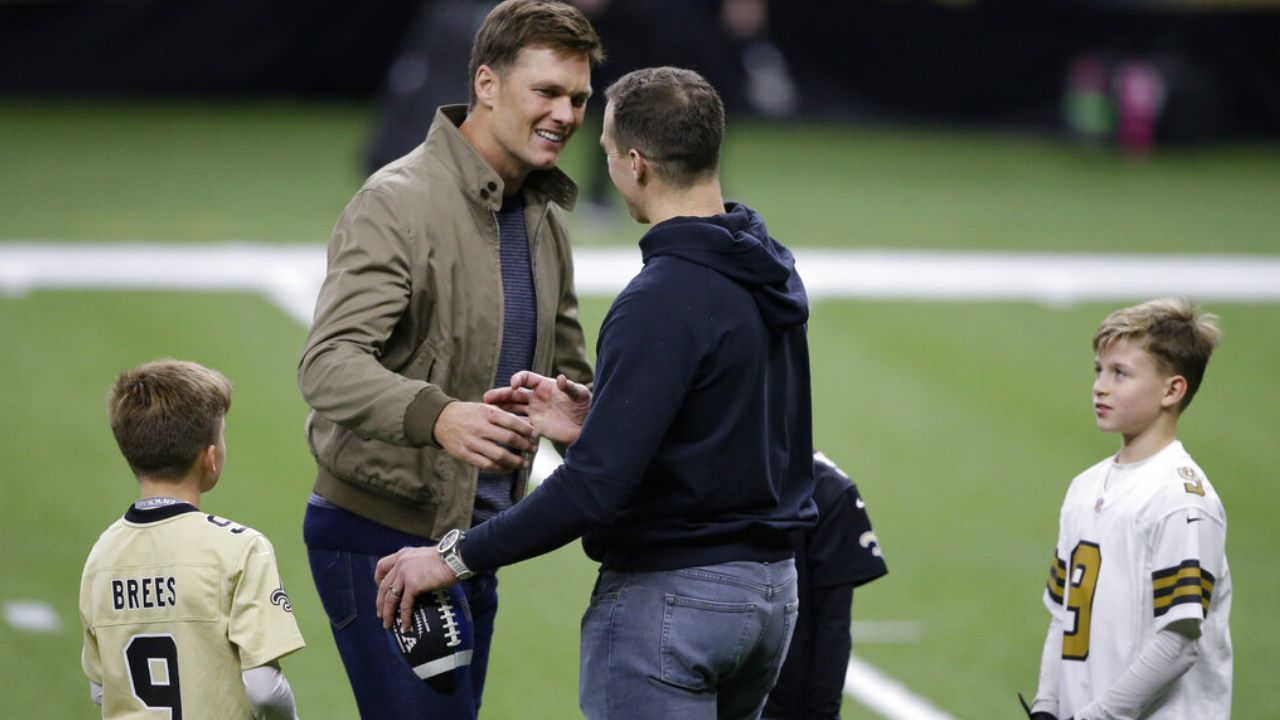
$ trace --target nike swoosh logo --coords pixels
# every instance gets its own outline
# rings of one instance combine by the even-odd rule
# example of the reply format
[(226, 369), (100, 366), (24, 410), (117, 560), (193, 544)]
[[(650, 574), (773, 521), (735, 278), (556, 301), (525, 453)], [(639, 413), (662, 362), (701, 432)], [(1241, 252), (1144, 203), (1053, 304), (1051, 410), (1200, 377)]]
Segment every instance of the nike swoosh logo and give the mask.
[(1186, 521), (1188, 524), (1196, 522), (1203, 520), (1203, 518), (1198, 517), (1196, 518), (1187, 518)]

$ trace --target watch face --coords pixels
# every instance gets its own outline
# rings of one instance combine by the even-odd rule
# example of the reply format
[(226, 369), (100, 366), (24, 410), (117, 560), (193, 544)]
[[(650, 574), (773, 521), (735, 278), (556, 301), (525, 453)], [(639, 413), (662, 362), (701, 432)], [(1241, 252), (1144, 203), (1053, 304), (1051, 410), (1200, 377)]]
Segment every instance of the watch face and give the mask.
[(439, 552), (444, 553), (452, 550), (458, 541), (461, 532), (457, 529), (454, 529), (447, 532), (442, 538), (438, 546)]

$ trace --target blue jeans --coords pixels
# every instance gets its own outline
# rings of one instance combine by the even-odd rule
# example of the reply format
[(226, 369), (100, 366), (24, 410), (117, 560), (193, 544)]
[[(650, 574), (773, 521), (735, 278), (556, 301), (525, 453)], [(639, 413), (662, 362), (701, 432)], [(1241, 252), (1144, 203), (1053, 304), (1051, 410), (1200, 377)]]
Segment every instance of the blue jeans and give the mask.
[(601, 572), (582, 623), (579, 705), (588, 720), (622, 720), (632, 718), (678, 718), (682, 720), (759, 717), (767, 694), (778, 677), (797, 619), (798, 602), (794, 561), (771, 563), (733, 562), (661, 572)]
[(372, 578), (379, 556), (309, 547), (308, 554), (313, 578), (356, 699), (361, 717), (367, 720), (394, 718), (428, 718), (444, 720), (475, 720), (479, 710), (497, 609), (497, 577), (491, 573), (480, 574), (462, 584), (473, 614), (475, 645), (471, 663), (462, 673), (459, 687), (453, 694), (443, 694), (432, 689), (416, 676), (401, 656), (391, 633), (383, 628), (375, 609), (376, 586)]

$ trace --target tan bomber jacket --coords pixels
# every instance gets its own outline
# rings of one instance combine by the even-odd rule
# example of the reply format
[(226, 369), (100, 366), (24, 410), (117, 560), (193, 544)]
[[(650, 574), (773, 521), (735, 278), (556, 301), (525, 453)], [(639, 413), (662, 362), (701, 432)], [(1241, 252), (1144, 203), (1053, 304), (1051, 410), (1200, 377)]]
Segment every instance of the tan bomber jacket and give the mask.
[[(297, 374), (299, 388), (310, 407), (305, 436), (319, 468), (315, 491), (340, 507), (402, 531), (437, 539), (450, 528), (470, 526), (478, 470), (449, 456), (433, 441), (432, 428), (442, 408), (453, 400), (478, 401), (493, 384), (500, 353), (504, 311), (496, 211), (502, 206), (503, 181), (458, 131), (466, 106), (440, 107), (423, 145), (371, 176), (340, 216), (328, 245), (327, 271)], [(533, 370), (545, 375), (560, 373), (583, 383), (591, 381), (573, 281), (572, 259), (562, 213), (574, 206), (576, 185), (557, 169), (532, 173), (525, 182), (526, 217), (537, 306), (537, 338)], [(520, 472), (515, 495), (524, 496), (528, 471)]]

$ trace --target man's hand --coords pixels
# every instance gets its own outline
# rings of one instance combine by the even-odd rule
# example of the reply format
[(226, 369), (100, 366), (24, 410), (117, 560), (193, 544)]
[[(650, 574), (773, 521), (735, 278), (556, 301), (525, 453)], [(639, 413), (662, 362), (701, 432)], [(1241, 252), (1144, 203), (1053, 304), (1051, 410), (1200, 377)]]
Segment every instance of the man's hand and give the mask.
[(484, 401), (509, 412), (527, 416), (528, 421), (545, 437), (553, 441), (567, 445), (577, 440), (591, 405), (592, 393), (587, 386), (570, 380), (562, 374), (553, 379), (530, 371), (521, 371), (512, 376), (510, 387), (493, 389), (485, 393)]
[(457, 577), (444, 561), (439, 552), (433, 547), (405, 547), (393, 554), (380, 559), (376, 567), (374, 579), (378, 586), (376, 599), (377, 613), (386, 629), (390, 629), (394, 621), (398, 618), (405, 633), (411, 630), (411, 615), (417, 596), (428, 591), (452, 586), (457, 583)]
[(519, 453), (536, 453), (539, 432), (528, 421), (492, 405), (468, 402), (452, 402), (445, 406), (438, 417), (433, 429), (434, 438), (440, 446), (453, 457), (489, 473), (507, 473), (523, 467), (526, 461)]

